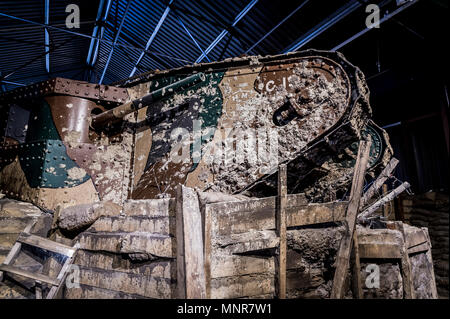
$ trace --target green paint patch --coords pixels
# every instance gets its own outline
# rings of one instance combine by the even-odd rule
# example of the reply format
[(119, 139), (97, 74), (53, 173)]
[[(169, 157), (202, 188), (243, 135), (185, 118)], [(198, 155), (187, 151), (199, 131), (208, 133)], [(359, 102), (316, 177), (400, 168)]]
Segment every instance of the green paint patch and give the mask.
[(40, 106), (35, 106), (30, 116), (29, 126), (27, 133), (27, 142), (45, 140), (59, 140), (61, 139), (58, 132), (53, 120), (51, 109), (48, 103), (42, 98)]
[(67, 154), (66, 148), (62, 141), (58, 140), (44, 140), (30, 143), (26, 143), (19, 146), (19, 161), (27, 179), (28, 184), (34, 188), (40, 187), (53, 188), (73, 187), (82, 184), (91, 178), (87, 173), (82, 174), (82, 170)]

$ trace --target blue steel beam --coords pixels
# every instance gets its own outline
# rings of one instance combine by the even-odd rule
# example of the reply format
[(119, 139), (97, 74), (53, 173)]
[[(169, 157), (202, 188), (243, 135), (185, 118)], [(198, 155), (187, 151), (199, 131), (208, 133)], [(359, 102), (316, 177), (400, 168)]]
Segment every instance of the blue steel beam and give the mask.
[[(211, 52), (214, 48), (228, 33), (228, 32), (225, 28), (218, 36), (208, 47), (197, 59), (195, 62), (198, 63), (202, 61), (205, 56)], [(249, 4), (237, 15), (232, 24), (231, 27), (234, 27), (248, 12), (258, 1), (259, 0), (251, 0)]]
[(26, 86), (26, 84), (15, 82), (3, 80), (0, 80), (0, 83), (8, 84), (12, 85), (21, 86)]
[(177, 20), (184, 29), (191, 39), (201, 52), (206, 58), (208, 61), (209, 63), (210, 61), (210, 60), (207, 55), (204, 51), (200, 46), (188, 29), (185, 25), (182, 20), (179, 16), (175, 14), (175, 16)]
[[(391, 13), (387, 14), (380, 19), (379, 22), (380, 25), (402, 11), (412, 5), (418, 2), (418, 0), (413, 0), (409, 2), (408, 2), (395, 10)], [(331, 51), (335, 51), (338, 50), (349, 43), (358, 38), (367, 32), (371, 30), (372, 29), (368, 27), (357, 33), (343, 42), (331, 49)]]
[(274, 31), (286, 21), (300, 9), (310, 1), (308, 0), (307, 0), (303, 2), (293, 11), (280, 22), (267, 33), (255, 43), (248, 49), (245, 52), (246, 54), (252, 50), (254, 48), (261, 42), (266, 38)]
[[(47, 28), (44, 28), (44, 32), (45, 50), (46, 53), (45, 58), (45, 64), (46, 72), (49, 73), (50, 73), (50, 57), (49, 36), (49, 32)], [(45, 25), (48, 25), (49, 23), (49, 0), (44, 0), (45, 2)]]
[(107, 69), (109, 65), (111, 58), (113, 54), (114, 48), (120, 36), (120, 33), (126, 18), (130, 4), (131, 4), (131, 0), (128, 0), (123, 17), (122, 18), (119, 27), (117, 31), (113, 42), (113, 46), (112, 46), (110, 51), (104, 68), (100, 79), (99, 84), (102, 84)]
[(170, 6), (174, 0), (170, 0), (170, 1), (159, 21), (151, 35), (145, 47), (145, 51), (141, 52), (141, 53), (134, 66), (129, 76), (130, 77), (132, 77), (135, 73), (137, 69), (137, 68), (144, 56), (146, 51), (148, 50), (162, 25), (170, 11)]
[[(37, 22), (25, 19), (0, 12), (0, 16), (6, 17), (11, 19), (16, 20), (35, 25), (50, 29), (56, 30), (70, 34), (82, 37), (91, 39), (95, 39), (95, 38), (90, 35), (77, 32), (66, 29), (53, 26), (49, 25), (48, 26), (42, 23)], [(103, 39), (101, 37), (97, 40), (101, 43), (107, 43), (115, 47), (119, 46), (120, 47), (141, 51), (145, 51), (144, 49), (130, 45), (119, 43), (114, 44), (114, 42), (109, 40)], [(192, 64), (194, 62), (180, 58), (152, 51), (147, 52), (155, 55), (164, 57), (183, 62)], [(97, 50), (98, 48), (98, 42), (97, 44)]]
[(292, 51), (296, 51), (320, 34), (344, 18), (362, 5), (358, 0), (352, 0), (340, 8), (322, 22), (314, 27), (303, 35), (287, 48), (282, 53), (287, 53)]
[[(99, 27), (99, 23), (105, 21), (108, 15), (111, 4), (111, 0), (100, 0), (99, 6), (96, 18), (96, 23), (94, 27), (87, 56), (86, 63), (89, 68), (89, 76), (90, 78), (91, 69), (95, 64), (97, 56), (99, 43), (99, 39), (103, 34), (104, 30), (104, 26)], [(106, 3), (106, 9), (104, 10), (105, 3)], [(103, 11), (105, 12), (102, 16)]]

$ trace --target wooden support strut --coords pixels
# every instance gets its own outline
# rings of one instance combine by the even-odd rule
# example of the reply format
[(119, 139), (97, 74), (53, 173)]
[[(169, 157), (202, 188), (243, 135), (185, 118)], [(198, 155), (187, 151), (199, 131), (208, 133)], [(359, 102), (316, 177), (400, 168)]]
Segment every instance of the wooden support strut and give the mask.
[(360, 141), (357, 160), (355, 166), (349, 204), (347, 210), (346, 223), (347, 231), (342, 238), (336, 259), (336, 267), (331, 294), (331, 299), (342, 299), (345, 293), (344, 286), (348, 268), (355, 230), (356, 219), (359, 209), (360, 203), (369, 156), (371, 143), (370, 136), (369, 139)]
[(177, 244), (177, 297), (183, 299), (202, 299), (206, 298), (206, 287), (205, 266), (202, 229), (202, 218), (199, 206), (199, 202), (196, 191), (190, 188), (178, 184), (177, 193), (176, 228)]
[(404, 241), (401, 251), (401, 265), (403, 284), (404, 295), (404, 299), (414, 299), (416, 298), (415, 294), (414, 285), (412, 277), (412, 268), (408, 252), (408, 248), (406, 242), (406, 236), (403, 224), (402, 222), (395, 222), (397, 228), (402, 234)]
[(286, 164), (279, 165), (278, 174), (278, 195), (277, 199), (276, 222), (277, 235), (279, 236), (279, 250), (277, 258), (277, 294), (278, 298), (282, 299), (286, 299), (286, 256), (287, 252), (286, 235), (286, 217), (287, 195), (287, 168)]
[(368, 201), (374, 196), (377, 191), (385, 182), (390, 176), (394, 169), (395, 169), (399, 162), (396, 158), (393, 157), (388, 164), (377, 178), (372, 184), (362, 197), (360, 204), (360, 208), (362, 209), (363, 207), (367, 205)]

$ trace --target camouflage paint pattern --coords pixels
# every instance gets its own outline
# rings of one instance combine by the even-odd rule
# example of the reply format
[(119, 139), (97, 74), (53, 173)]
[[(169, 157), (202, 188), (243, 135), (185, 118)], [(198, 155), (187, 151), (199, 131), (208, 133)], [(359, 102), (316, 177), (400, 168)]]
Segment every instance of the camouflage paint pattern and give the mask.
[[(273, 186), (278, 163), (287, 162), (289, 171), (296, 175), (287, 179), (291, 191), (295, 189), (293, 183), (349, 147), (360, 138), (372, 111), (368, 103), (368, 90), (361, 72), (338, 53), (311, 50), (292, 54), (268, 57), (249, 57), (144, 74), (126, 84), (127, 88), (99, 85), (57, 78), (2, 94), (0, 100), (3, 136), (0, 159), (0, 191), (11, 197), (31, 201), (46, 209), (55, 209), (58, 204), (70, 205), (103, 200), (122, 201), (127, 198), (153, 198), (174, 196), (175, 186), (181, 183), (187, 186), (230, 193), (247, 192), (257, 196), (262, 184), (265, 192)], [(106, 111), (196, 73), (203, 72), (207, 76), (204, 81), (159, 102), (128, 115), (119, 124), (97, 129), (91, 128), (91, 115)], [(383, 143), (373, 145), (373, 164), (380, 160)], [(25, 110), (21, 118), (16, 117), (19, 109)]]

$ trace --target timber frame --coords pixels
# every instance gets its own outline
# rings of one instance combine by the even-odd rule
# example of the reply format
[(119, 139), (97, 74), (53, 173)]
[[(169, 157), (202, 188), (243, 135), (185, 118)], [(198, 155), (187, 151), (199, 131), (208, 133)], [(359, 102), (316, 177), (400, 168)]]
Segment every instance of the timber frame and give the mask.
[[(336, 259), (336, 266), (330, 298), (344, 298), (348, 269), (352, 266), (352, 290), (354, 298), (363, 298), (360, 259), (381, 259), (398, 260), (401, 267), (404, 299), (416, 298), (414, 287), (410, 254), (424, 253), (432, 266), (431, 251), (431, 244), (426, 227), (413, 232), (406, 232), (401, 222), (387, 222), (387, 226), (391, 231), (375, 232), (369, 236), (361, 235), (356, 226), (357, 218), (361, 208), (362, 188), (371, 141), (361, 143), (356, 165), (350, 200), (325, 203), (309, 204), (303, 194), (286, 194), (286, 165), (279, 166), (278, 196), (245, 200), (210, 203), (199, 207), (196, 191), (180, 185), (177, 197), (177, 258), (178, 296), (182, 298), (236, 298), (245, 296), (258, 297), (266, 297), (271, 293), (278, 298), (286, 298), (289, 285), (287, 266), (292, 262), (287, 251), (286, 238), (291, 229), (326, 223), (340, 223), (346, 225), (346, 232), (342, 237)], [(432, 298), (438, 298), (433, 272)], [(397, 230), (403, 236), (395, 236), (391, 230)], [(251, 281), (252, 276), (257, 276), (257, 283)], [(259, 255), (266, 258), (254, 258)], [(201, 223), (196, 219), (201, 216)], [(253, 294), (245, 294), (251, 290)]]

